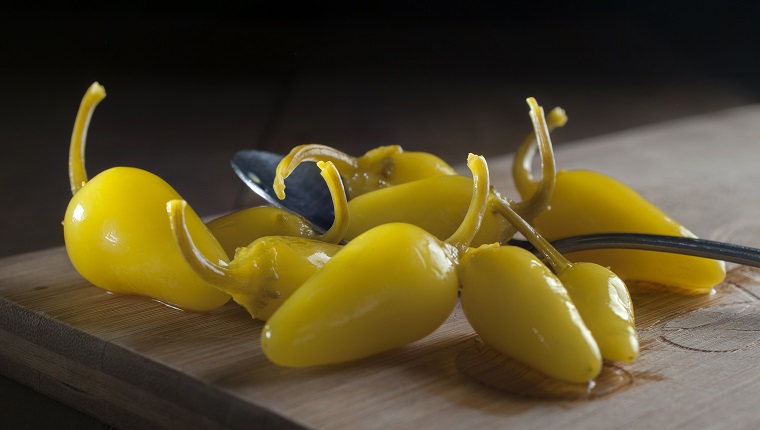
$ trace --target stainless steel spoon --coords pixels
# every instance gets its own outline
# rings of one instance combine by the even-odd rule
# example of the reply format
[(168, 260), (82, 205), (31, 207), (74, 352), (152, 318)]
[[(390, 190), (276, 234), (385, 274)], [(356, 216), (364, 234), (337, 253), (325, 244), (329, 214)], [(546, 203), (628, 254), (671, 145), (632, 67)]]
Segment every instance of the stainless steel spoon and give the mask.
[(245, 150), (235, 153), (231, 161), (231, 166), (242, 181), (258, 195), (274, 206), (282, 208), (301, 215), (324, 233), (332, 224), (334, 217), (334, 210), (329, 190), (315, 163), (303, 163), (285, 180), (286, 190), (286, 197), (282, 201), (277, 197), (273, 189), (273, 184), (277, 165), (284, 156), (266, 151), (252, 150)]
[[(286, 179), (286, 197), (283, 201), (278, 199), (272, 187), (277, 165), (284, 155), (258, 150), (244, 150), (236, 153), (231, 160), (232, 167), (241, 180), (257, 194), (271, 204), (301, 215), (319, 230), (325, 231), (332, 224), (334, 217), (333, 206), (328, 189), (315, 163), (305, 163), (300, 166)], [(569, 237), (551, 243), (560, 253), (596, 249), (632, 249), (657, 251), (702, 257), (751, 266), (760, 267), (760, 249), (710, 240), (670, 236), (632, 233), (606, 233)], [(509, 243), (534, 251), (533, 247), (525, 240), (513, 240)]]

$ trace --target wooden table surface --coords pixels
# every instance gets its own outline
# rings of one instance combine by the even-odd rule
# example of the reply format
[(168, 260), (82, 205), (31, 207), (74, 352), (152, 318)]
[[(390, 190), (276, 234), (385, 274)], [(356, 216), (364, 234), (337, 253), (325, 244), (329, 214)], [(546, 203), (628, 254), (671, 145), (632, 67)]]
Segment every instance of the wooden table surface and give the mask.
[[(458, 308), (438, 331), (417, 343), (360, 362), (317, 369), (282, 369), (268, 362), (257, 346), (261, 325), (232, 303), (208, 315), (180, 311), (145, 299), (111, 294), (90, 285), (74, 271), (61, 247), (0, 259), (0, 372), (11, 378), (120, 428), (412, 428), (683, 428), (757, 428), (760, 419), (755, 400), (760, 394), (760, 270), (731, 265), (727, 279), (711, 296), (687, 297), (665, 293), (633, 292), (643, 353), (634, 364), (608, 364), (598, 384), (588, 393), (541, 391), (540, 379), (530, 380), (539, 385), (519, 385), (509, 377), (514, 364), (483, 349)], [(558, 168), (593, 168), (621, 179), (702, 237), (760, 245), (760, 174), (760, 106), (749, 106), (563, 145), (557, 152)], [(509, 156), (489, 158), (495, 187), (512, 194)]]

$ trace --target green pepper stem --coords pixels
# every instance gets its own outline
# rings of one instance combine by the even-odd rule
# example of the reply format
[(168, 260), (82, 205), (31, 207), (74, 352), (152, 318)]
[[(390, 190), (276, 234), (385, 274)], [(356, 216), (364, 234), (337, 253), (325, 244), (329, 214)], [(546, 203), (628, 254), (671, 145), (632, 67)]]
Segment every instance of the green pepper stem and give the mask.
[(349, 227), (349, 212), (346, 194), (341, 177), (336, 166), (330, 161), (318, 161), (317, 164), (321, 171), (321, 175), (325, 180), (331, 195), (334, 208), (334, 221), (331, 227), (322, 235), (315, 238), (324, 242), (337, 244), (344, 239)]
[(473, 178), (473, 192), (470, 205), (463, 221), (457, 229), (446, 241), (448, 243), (456, 248), (461, 255), (467, 250), (479, 230), (487, 209), (490, 191), (490, 176), (487, 163), (484, 157), (469, 153), (467, 161), (467, 166), (471, 170)]
[(105, 89), (98, 82), (94, 82), (87, 90), (80, 104), (75, 121), (70, 143), (69, 156), (68, 164), (70, 184), (72, 195), (76, 194), (88, 181), (88, 177), (85, 167), (85, 150), (87, 133), (92, 115), (98, 103), (106, 96)]
[(549, 265), (556, 274), (563, 272), (571, 266), (570, 262), (511, 207), (509, 202), (502, 196), (497, 193), (493, 193), (491, 199), (496, 210), (506, 218), (515, 228), (520, 233), (542, 254)]
[[(528, 98), (527, 101), (531, 109), (530, 114), (534, 129), (525, 140), (516, 153), (513, 162), (513, 177), (515, 185), (524, 200), (514, 207), (522, 217), (530, 220), (546, 209), (553, 193), (556, 179), (556, 167), (553, 149), (550, 136), (551, 131), (566, 124), (567, 117), (563, 109), (556, 107), (549, 113), (548, 120), (544, 115), (543, 108), (539, 106), (534, 98)], [(537, 181), (531, 173), (532, 163), (537, 148), (540, 154), (541, 170), (541, 180)]]
[(304, 161), (330, 161), (334, 163), (338, 169), (345, 175), (352, 175), (358, 168), (358, 160), (351, 156), (329, 146), (317, 144), (307, 144), (296, 146), (281, 160), (276, 169), (276, 175), (274, 181), (273, 188), (279, 199), (285, 199), (285, 180), (295, 169), (299, 165)]
[(219, 288), (233, 284), (237, 284), (237, 280), (227, 266), (223, 266), (210, 260), (198, 249), (193, 240), (187, 227), (185, 211), (188, 205), (186, 201), (182, 200), (172, 200), (167, 203), (167, 210), (174, 239), (185, 260), (198, 275), (205, 281), (215, 287)]

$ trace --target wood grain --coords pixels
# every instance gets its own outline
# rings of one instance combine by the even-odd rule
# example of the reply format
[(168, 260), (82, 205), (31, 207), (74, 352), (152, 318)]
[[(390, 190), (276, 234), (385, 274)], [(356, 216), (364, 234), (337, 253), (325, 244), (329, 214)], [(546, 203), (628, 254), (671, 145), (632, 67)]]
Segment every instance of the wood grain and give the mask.
[[(62, 247), (0, 259), (0, 372), (121, 428), (328, 428), (332, 429), (429, 428), (606, 428), (758, 427), (760, 419), (754, 400), (760, 395), (760, 270), (733, 266), (726, 281), (711, 296), (685, 296), (633, 287), (642, 356), (632, 364), (607, 363), (604, 376), (595, 387), (557, 386), (481, 345), (458, 307), (436, 333), (406, 347), (353, 363), (312, 369), (284, 369), (267, 362), (258, 345), (261, 323), (251, 319), (243, 309), (233, 303), (207, 314), (180, 311), (143, 298), (111, 294), (90, 285), (75, 272)], [(570, 145), (557, 153), (560, 167), (594, 167), (628, 182), (669, 213), (704, 236), (760, 212), (760, 194), (753, 189), (760, 175), (753, 165), (760, 154), (760, 107), (749, 108), (629, 132)], [(509, 191), (509, 156), (489, 160), (496, 186)], [(717, 138), (726, 140), (723, 146), (700, 144)]]
[[(233, 303), (209, 315), (179, 311), (146, 299), (108, 294), (80, 279), (68, 262), (64, 249), (60, 248), (2, 260), (3, 369), (28, 368), (25, 383), (57, 395), (123, 427), (242, 428), (255, 422), (267, 427), (383, 428), (388, 426), (434, 428), (454, 422), (470, 428), (509, 423), (532, 428), (557, 427), (580, 409), (595, 417), (606, 415), (607, 408), (625, 407), (629, 421), (659, 422), (651, 416), (670, 395), (685, 401), (674, 410), (690, 409), (695, 417), (666, 414), (671, 425), (686, 425), (713, 409), (712, 402), (725, 403), (737, 388), (743, 396), (760, 391), (749, 371), (760, 356), (760, 302), (754, 292), (760, 287), (760, 274), (756, 269), (735, 268), (713, 296), (685, 296), (642, 290), (634, 295), (643, 350), (640, 359), (631, 365), (607, 364), (607, 371), (615, 380), (595, 390), (551, 386), (543, 391), (537, 387), (551, 383), (500, 356), (485, 352), (458, 308), (435, 334), (406, 348), (348, 365), (316, 369), (281, 369), (269, 363), (258, 348), (259, 324)], [(58, 281), (38, 269), (41, 261), (56, 270)], [(596, 421), (588, 418), (578, 422), (593, 427)], [(33, 288), (22, 288), (31, 277)]]

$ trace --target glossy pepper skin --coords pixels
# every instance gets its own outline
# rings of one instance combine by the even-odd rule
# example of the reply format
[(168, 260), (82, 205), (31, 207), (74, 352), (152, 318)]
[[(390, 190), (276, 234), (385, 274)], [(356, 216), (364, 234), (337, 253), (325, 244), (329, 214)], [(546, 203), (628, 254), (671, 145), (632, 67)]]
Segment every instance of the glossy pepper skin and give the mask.
[[(537, 231), (550, 241), (575, 235), (611, 232), (647, 233), (691, 237), (695, 235), (623, 183), (600, 173), (583, 170), (561, 171), (557, 174), (555, 190), (549, 204), (549, 209), (538, 215), (532, 222)], [(572, 253), (566, 256), (572, 261), (594, 262), (609, 268), (624, 280), (642, 282), (676, 290), (680, 292), (702, 294), (708, 293), (725, 278), (725, 264), (720, 261), (674, 254), (634, 250), (597, 250)]]
[(482, 219), (488, 192), (488, 176), (484, 158), (471, 156), (468, 160), (474, 175), (471, 211), (455, 234), (444, 243), (417, 226), (401, 223), (385, 224), (372, 229), (352, 240), (321, 269), (305, 282), (269, 319), (262, 332), (261, 347), (271, 361), (281, 366), (300, 367), (339, 363), (358, 359), (405, 345), (430, 334), (448, 317), (456, 304), (459, 286), (457, 268), (459, 254), (466, 249)]
[(277, 178), (273, 187), (277, 193), (281, 193), (284, 188), (284, 180), (297, 165), (304, 161), (332, 161), (343, 175), (347, 195), (350, 199), (374, 190), (436, 176), (457, 174), (455, 170), (440, 158), (430, 153), (405, 151), (398, 145), (383, 146), (370, 150), (361, 157), (356, 158), (328, 146), (315, 144), (299, 145), (292, 149), (290, 153), (283, 158), (277, 169)]
[(591, 332), (599, 347), (602, 357), (607, 360), (626, 362), (633, 362), (639, 355), (639, 342), (635, 326), (633, 305), (627, 287), (619, 277), (608, 269), (597, 264), (589, 263), (575, 263), (569, 265), (560, 272), (558, 277), (567, 290), (570, 297), (578, 309), (586, 325)]
[(269, 320), (262, 333), (262, 348), (269, 359), (278, 365), (295, 367), (319, 365), (355, 360), (405, 345), (432, 333), (450, 314), (456, 303), (458, 286), (455, 253), (422, 229), (408, 224), (385, 224), (350, 242), (291, 296)]
[[(352, 240), (370, 229), (386, 223), (401, 222), (412, 224), (420, 227), (442, 240), (450, 236), (458, 228), (466, 214), (472, 194), (472, 178), (456, 175), (429, 178), (381, 189), (356, 197), (348, 202), (349, 211), (352, 215), (350, 220), (346, 238)], [(489, 208), (485, 214), (480, 228), (472, 243), (473, 246), (507, 240), (514, 232), (507, 221), (500, 215)]]
[(609, 360), (629, 362), (636, 360), (639, 353), (639, 342), (635, 326), (633, 305), (626, 285), (618, 276), (607, 268), (594, 263), (572, 263), (561, 254), (524, 219), (511, 208), (507, 201), (497, 200), (494, 204), (497, 210), (534, 246), (565, 288), (587, 327), (591, 332), (603, 358)]
[(167, 209), (170, 215), (173, 230), (180, 250), (199, 276), (211, 285), (232, 296), (233, 300), (245, 308), (253, 318), (265, 321), (308, 279), (324, 266), (342, 247), (338, 245), (295, 236), (267, 236), (257, 239), (247, 246), (238, 248), (233, 260), (227, 265), (221, 265), (208, 261), (197, 248), (186, 224), (186, 205), (184, 201), (175, 200), (170, 203)]
[[(236, 302), (244, 307), (252, 317), (265, 321), (308, 279), (324, 266), (342, 247), (336, 244), (303, 237), (278, 235), (261, 237), (244, 247), (238, 247), (231, 262), (226, 265), (221, 265), (207, 259), (195, 246), (193, 236), (186, 226), (186, 202), (176, 200), (169, 203), (167, 208), (175, 242), (185, 259), (201, 278), (218, 289), (231, 295)], [(345, 193), (337, 170), (332, 163), (320, 164), (322, 172), (335, 203), (334, 211), (336, 215), (334, 225), (322, 237), (338, 242), (343, 238), (347, 224), (347, 208), (345, 202)]]
[(319, 235), (310, 224), (300, 216), (278, 208), (267, 206), (261, 206), (242, 209), (222, 216), (205, 223), (222, 246), (230, 259), (234, 258), (236, 248), (244, 247), (259, 238), (269, 236), (286, 236), (310, 238), (315, 238)]
[(517, 247), (492, 245), (485, 245), (467, 251), (462, 259), (460, 271), (462, 284), (461, 297), (462, 308), (471, 325), (485, 343), (504, 354), (551, 377), (574, 383), (586, 383), (597, 377), (601, 370), (602, 360), (598, 346), (560, 280), (539, 260), (529, 252)]
[[(88, 123), (95, 106), (105, 95), (104, 88), (95, 82), (88, 90), (83, 99), (72, 136), (69, 165), (73, 196), (68, 206), (62, 223), (67, 253), (76, 270), (87, 280), (98, 287), (117, 293), (143, 295), (182, 309), (198, 311), (210, 311), (226, 303), (230, 296), (214, 288), (199, 278), (186, 262), (174, 244), (172, 233), (166, 218), (166, 205), (168, 201), (180, 198), (177, 192), (158, 176), (143, 170), (126, 167), (111, 168), (88, 180), (84, 168), (84, 137)], [(225, 252), (201, 220), (192, 210), (188, 210), (187, 226), (196, 238), (198, 247), (205, 257), (220, 264), (228, 262)]]

